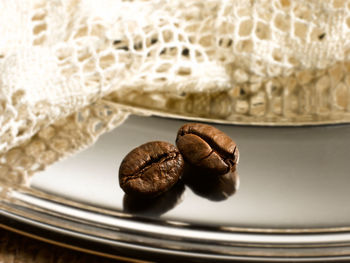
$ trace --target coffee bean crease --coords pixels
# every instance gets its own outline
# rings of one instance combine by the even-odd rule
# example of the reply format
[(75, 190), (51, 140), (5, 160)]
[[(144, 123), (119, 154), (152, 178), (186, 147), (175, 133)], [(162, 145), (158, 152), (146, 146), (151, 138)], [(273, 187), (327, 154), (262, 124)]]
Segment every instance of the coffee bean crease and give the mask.
[(177, 159), (179, 153), (173, 152), (168, 154), (170, 155), (168, 157), (167, 154), (164, 154), (160, 156), (157, 158), (153, 158), (145, 163), (142, 167), (139, 168), (139, 171), (135, 171), (135, 173), (126, 177), (122, 179), (124, 179), (122, 183), (123, 184), (124, 184), (131, 180), (145, 176), (145, 174), (143, 174), (146, 170), (150, 169), (154, 166), (158, 166), (159, 169), (162, 170), (162, 168), (160, 165), (160, 164), (168, 161)]
[[(195, 135), (199, 137), (207, 143), (212, 149), (212, 151), (214, 151), (227, 158), (229, 158), (235, 153), (236, 149), (236, 146), (234, 149), (232, 153), (225, 150), (220, 147), (213, 139), (214, 138), (209, 137), (205, 134), (202, 134), (195, 130), (190, 130), (187, 132), (183, 132), (182, 131), (181, 136), (183, 136), (187, 134), (191, 134)], [(212, 152), (211, 153), (207, 155), (209, 156)]]

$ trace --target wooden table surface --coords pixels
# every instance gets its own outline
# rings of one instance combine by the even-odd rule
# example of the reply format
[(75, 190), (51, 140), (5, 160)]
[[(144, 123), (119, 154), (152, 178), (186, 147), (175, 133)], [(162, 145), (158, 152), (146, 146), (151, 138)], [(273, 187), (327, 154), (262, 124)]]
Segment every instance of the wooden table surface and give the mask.
[(0, 263), (75, 263), (89, 262), (96, 263), (104, 263), (121, 262), (110, 259), (100, 257), (80, 252), (57, 246), (49, 244), (5, 230), (0, 228)]

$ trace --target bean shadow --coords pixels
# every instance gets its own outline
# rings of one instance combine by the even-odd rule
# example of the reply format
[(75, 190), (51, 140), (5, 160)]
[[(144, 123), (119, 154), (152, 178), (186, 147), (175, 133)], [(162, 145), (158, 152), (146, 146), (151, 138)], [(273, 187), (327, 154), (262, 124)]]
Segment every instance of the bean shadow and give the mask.
[(191, 189), (195, 194), (202, 197), (215, 202), (223, 201), (235, 194), (239, 186), (239, 177), (235, 169), (224, 175), (209, 174), (197, 168), (189, 166), (186, 166), (182, 179), (173, 187), (165, 193), (155, 198), (144, 198), (132, 196), (125, 194), (123, 200), (123, 210), (128, 213), (135, 215), (145, 216), (158, 217), (174, 208), (181, 203), (185, 189), (185, 185)]
[(235, 168), (233, 170), (223, 175), (208, 173), (200, 169), (193, 167), (186, 167), (184, 177), (184, 183), (197, 195), (212, 201), (218, 202), (219, 201), (223, 201), (235, 194), (238, 189), (239, 185), (239, 177)]
[(125, 194), (123, 200), (123, 209), (125, 212), (137, 215), (157, 217), (167, 212), (172, 209), (179, 204), (182, 200), (182, 198), (185, 188), (183, 181), (180, 181), (175, 185), (168, 191), (157, 197), (153, 198), (144, 198), (132, 196)]

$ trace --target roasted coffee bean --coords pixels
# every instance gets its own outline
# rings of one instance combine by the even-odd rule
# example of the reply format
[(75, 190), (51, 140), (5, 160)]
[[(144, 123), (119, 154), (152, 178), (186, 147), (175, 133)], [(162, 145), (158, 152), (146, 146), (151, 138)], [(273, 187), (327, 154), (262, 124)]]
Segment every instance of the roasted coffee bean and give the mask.
[(159, 141), (154, 141), (142, 145), (132, 150), (123, 160), (119, 169), (119, 182), (120, 186), (127, 194), (135, 196), (154, 197), (159, 195), (170, 189), (179, 179), (181, 177), (184, 167), (184, 161), (182, 156), (176, 147), (170, 143)]
[(178, 132), (176, 140), (176, 144), (179, 150), (187, 162), (211, 173), (220, 174), (225, 174), (235, 167), (238, 162), (239, 153), (236, 144), (228, 135), (214, 127), (209, 125), (197, 123), (189, 123), (181, 127)]

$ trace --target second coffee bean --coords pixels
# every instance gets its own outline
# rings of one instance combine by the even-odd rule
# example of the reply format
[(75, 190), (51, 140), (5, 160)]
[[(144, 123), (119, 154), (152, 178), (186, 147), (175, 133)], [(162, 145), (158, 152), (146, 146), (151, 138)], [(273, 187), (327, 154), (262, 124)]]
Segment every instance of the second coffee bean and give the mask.
[(181, 127), (178, 132), (176, 141), (176, 145), (186, 161), (211, 173), (224, 174), (228, 172), (237, 164), (239, 155), (236, 144), (228, 135), (214, 127), (209, 125), (197, 123), (189, 123)]

